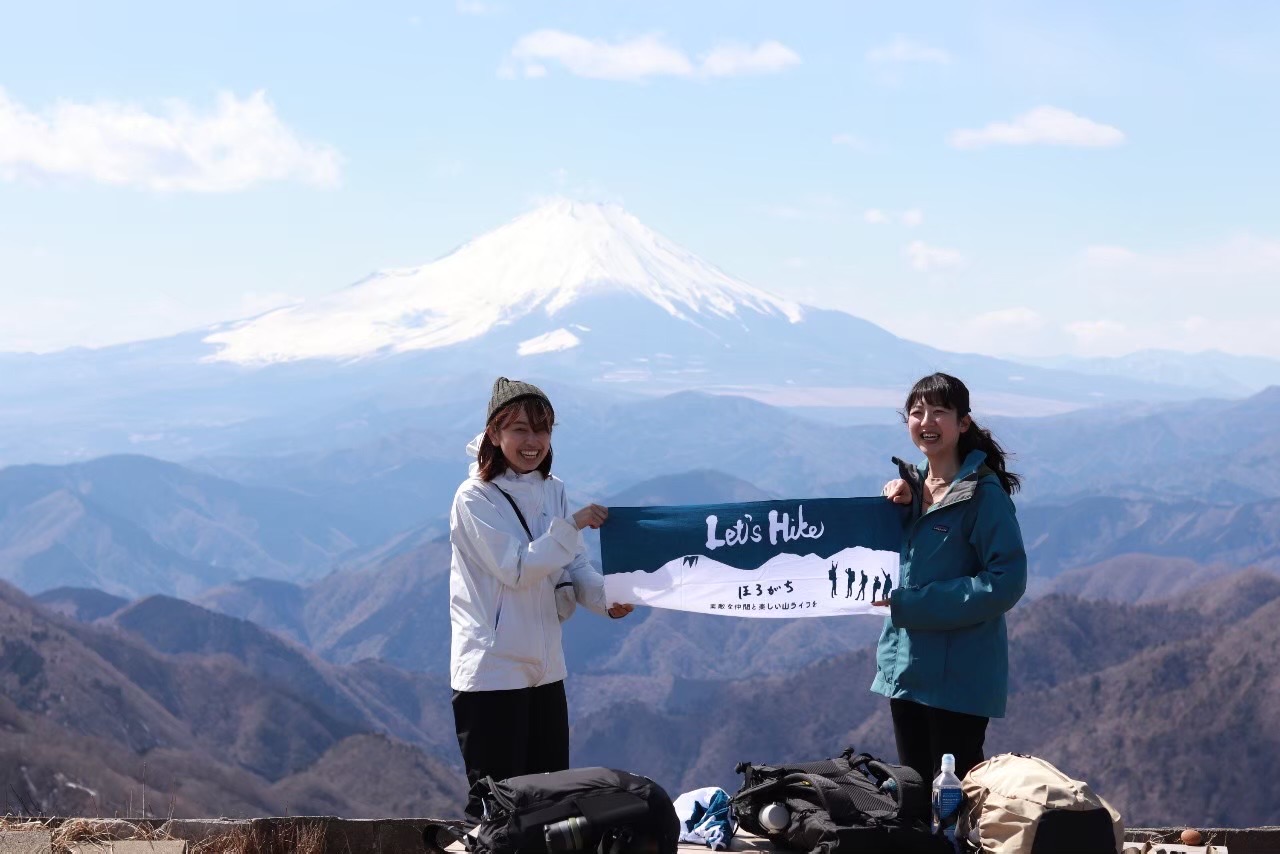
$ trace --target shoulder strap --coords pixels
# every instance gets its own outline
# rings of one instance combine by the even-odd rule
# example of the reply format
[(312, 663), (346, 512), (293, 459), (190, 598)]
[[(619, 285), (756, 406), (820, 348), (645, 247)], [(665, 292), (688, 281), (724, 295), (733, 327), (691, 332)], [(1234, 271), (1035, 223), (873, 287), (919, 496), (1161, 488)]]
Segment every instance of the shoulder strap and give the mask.
[(510, 494), (494, 483), (495, 488), (506, 498), (515, 512), (526, 534), (531, 542), (535, 539), (523, 514)]

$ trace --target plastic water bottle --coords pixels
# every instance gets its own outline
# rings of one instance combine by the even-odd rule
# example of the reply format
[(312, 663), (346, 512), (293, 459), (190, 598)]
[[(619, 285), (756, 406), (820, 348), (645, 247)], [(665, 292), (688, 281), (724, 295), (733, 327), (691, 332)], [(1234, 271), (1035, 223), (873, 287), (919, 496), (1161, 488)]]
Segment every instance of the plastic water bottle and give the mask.
[(769, 832), (780, 832), (786, 829), (789, 823), (789, 812), (785, 805), (776, 802), (768, 804), (759, 810), (758, 819), (761, 826)]
[(932, 829), (934, 833), (944, 835), (955, 849), (955, 828), (960, 806), (963, 798), (960, 780), (955, 773), (955, 760), (953, 754), (943, 754), (941, 761), (941, 771), (932, 783)]

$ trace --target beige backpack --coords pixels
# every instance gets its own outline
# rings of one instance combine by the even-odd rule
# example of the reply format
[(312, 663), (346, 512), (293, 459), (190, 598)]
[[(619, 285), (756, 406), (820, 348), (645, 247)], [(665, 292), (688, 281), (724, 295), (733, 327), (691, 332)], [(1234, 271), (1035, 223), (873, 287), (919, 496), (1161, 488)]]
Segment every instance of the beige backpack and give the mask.
[(1124, 832), (1121, 815), (1085, 783), (1068, 777), (1047, 761), (1022, 754), (1001, 754), (973, 767), (962, 781), (964, 801), (957, 823), (956, 838), (969, 840), (970, 848), (993, 854), (1117, 854), (1122, 848)]

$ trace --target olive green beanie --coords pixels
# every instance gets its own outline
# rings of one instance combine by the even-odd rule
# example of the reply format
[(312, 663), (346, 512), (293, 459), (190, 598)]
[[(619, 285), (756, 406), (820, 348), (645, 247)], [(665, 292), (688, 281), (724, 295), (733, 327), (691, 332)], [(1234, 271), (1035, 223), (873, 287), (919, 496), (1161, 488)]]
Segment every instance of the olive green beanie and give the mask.
[(534, 397), (541, 399), (554, 411), (551, 401), (543, 391), (534, 385), (516, 380), (511, 380), (505, 377), (498, 377), (494, 383), (490, 401), (488, 407), (487, 421), (491, 420), (496, 412), (508, 404), (521, 398)]

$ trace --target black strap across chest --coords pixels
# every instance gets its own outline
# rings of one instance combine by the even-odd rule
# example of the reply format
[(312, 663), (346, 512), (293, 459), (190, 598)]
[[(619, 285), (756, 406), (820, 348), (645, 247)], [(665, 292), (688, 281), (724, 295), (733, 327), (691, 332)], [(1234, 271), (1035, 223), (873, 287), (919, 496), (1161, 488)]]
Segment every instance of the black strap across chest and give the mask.
[(532, 543), (535, 539), (527, 522), (522, 512), (517, 505), (512, 496), (500, 487), (495, 484), (494, 485), (510, 504), (517, 516), (526, 534)]
[[(522, 512), (511, 495), (501, 488), (494, 484), (495, 488), (499, 490), (510, 504), (512, 508), (515, 512), (531, 543), (535, 540), (530, 528)], [(572, 581), (563, 581), (555, 585), (556, 590), (566, 587), (572, 587)]]

